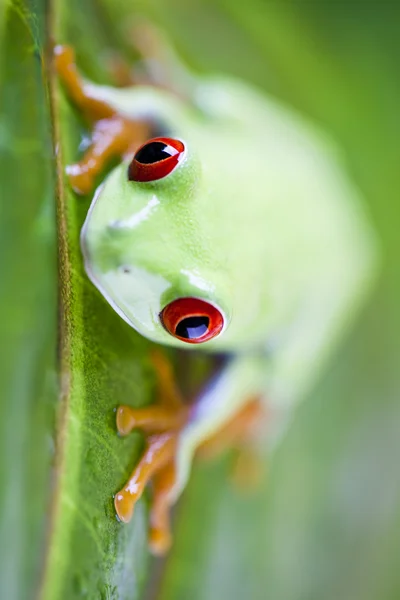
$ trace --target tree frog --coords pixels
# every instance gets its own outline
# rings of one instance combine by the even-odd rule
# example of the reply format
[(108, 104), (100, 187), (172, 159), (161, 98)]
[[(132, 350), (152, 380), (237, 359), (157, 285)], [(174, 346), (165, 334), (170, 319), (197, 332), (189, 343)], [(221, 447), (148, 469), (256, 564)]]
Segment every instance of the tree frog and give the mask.
[[(161, 401), (147, 408), (118, 407), (117, 428), (122, 436), (139, 427), (148, 435), (145, 450), (126, 484), (114, 496), (115, 511), (121, 522), (128, 522), (148, 481), (153, 482), (153, 503), (150, 516), (150, 546), (155, 553), (164, 553), (170, 545), (169, 510), (185, 486), (195, 449), (222, 430), (229, 439), (229, 431), (249, 428), (260, 420), (262, 401), (268, 401), (268, 412), (274, 416), (268, 439), (272, 439), (287, 418), (288, 410), (306, 394), (371, 283), (376, 259), (374, 237), (356, 187), (349, 179), (332, 142), (292, 110), (241, 81), (223, 77), (191, 78), (191, 98), (164, 87), (144, 82), (124, 88), (97, 85), (83, 78), (76, 69), (74, 53), (68, 46), (55, 47), (55, 66), (71, 99), (93, 127), (92, 143), (81, 161), (66, 168), (74, 191), (87, 195), (99, 182), (80, 235), (86, 274), (115, 311), (134, 329), (157, 344), (224, 355), (223, 365), (190, 406), (182, 401), (170, 368), (159, 353), (155, 358), (163, 390)], [(97, 181), (110, 159), (118, 157), (120, 162), (101, 182)]]

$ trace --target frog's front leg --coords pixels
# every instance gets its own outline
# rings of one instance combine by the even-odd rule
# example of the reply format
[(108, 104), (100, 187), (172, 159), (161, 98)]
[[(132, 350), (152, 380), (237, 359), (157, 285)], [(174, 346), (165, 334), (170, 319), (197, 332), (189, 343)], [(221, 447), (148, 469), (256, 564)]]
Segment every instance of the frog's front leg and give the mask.
[(131, 119), (118, 113), (111, 105), (95, 96), (92, 85), (86, 83), (79, 74), (75, 62), (74, 50), (67, 46), (56, 46), (54, 52), (56, 69), (71, 99), (84, 116), (87, 121), (93, 124), (92, 143), (81, 161), (66, 168), (73, 188), (78, 194), (87, 194), (93, 189), (96, 177), (100, 174), (111, 159), (133, 153), (139, 146), (151, 136), (151, 125), (145, 121)]
[(169, 547), (171, 538), (170, 534), (169, 513), (170, 506), (169, 495), (175, 483), (175, 457), (177, 450), (179, 433), (188, 419), (189, 407), (185, 405), (175, 381), (170, 363), (160, 351), (154, 351), (151, 356), (158, 380), (158, 404), (138, 409), (123, 405), (118, 408), (116, 419), (118, 432), (122, 435), (126, 435), (137, 428), (148, 434), (145, 450), (141, 458), (124, 487), (115, 495), (114, 502), (117, 514), (121, 521), (129, 522), (132, 516), (135, 504), (142, 494), (147, 483), (152, 479), (153, 487), (153, 499), (150, 517), (150, 527), (149, 544), (154, 554), (164, 553)]
[(173, 381), (172, 372), (168, 364), (162, 359), (160, 353), (154, 356), (160, 385), (163, 395), (159, 405), (138, 409), (122, 406), (117, 409), (117, 426), (120, 433), (126, 435), (135, 428), (139, 428), (150, 434), (147, 439), (145, 451), (126, 484), (115, 496), (114, 502), (117, 514), (122, 521), (127, 522), (131, 519), (136, 501), (140, 498), (147, 483), (152, 479), (154, 496), (150, 519), (150, 546), (155, 554), (167, 551), (170, 542), (169, 521), (169, 509), (184, 486), (190, 469), (191, 460), (196, 449), (205, 440), (213, 436), (227, 423), (235, 421), (234, 427), (225, 428), (226, 440), (232, 438), (232, 429), (237, 437), (238, 431), (238, 421), (233, 417), (239, 413), (243, 415), (242, 425), (245, 429), (259, 415), (258, 402), (254, 403), (255, 395), (259, 396), (264, 390), (266, 371), (265, 359), (260, 360), (254, 357), (231, 359), (215, 378), (208, 384), (195, 403), (189, 407), (185, 406)]
[(109, 63), (110, 74), (118, 87), (130, 87), (134, 85), (142, 85), (165, 90), (183, 100), (190, 105), (195, 102), (195, 94), (197, 86), (195, 79), (184, 66), (176, 53), (160, 30), (151, 22), (141, 17), (130, 30), (127, 42), (140, 58), (132, 65), (121, 55), (114, 52)]

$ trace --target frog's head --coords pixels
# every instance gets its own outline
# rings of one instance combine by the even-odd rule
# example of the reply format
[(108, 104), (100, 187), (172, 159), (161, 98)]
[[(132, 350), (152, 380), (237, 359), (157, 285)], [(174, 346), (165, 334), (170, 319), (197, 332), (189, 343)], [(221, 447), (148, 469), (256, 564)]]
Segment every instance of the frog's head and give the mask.
[(97, 191), (82, 229), (81, 240), (86, 270), (90, 278), (117, 313), (145, 337), (157, 342), (178, 346), (214, 341), (213, 347), (228, 325), (230, 312), (224, 261), (218, 262), (211, 222), (214, 218), (206, 212), (204, 202), (205, 184), (200, 162), (183, 140), (167, 138), (154, 138), (139, 148), (132, 160), (121, 164), (114, 170)]

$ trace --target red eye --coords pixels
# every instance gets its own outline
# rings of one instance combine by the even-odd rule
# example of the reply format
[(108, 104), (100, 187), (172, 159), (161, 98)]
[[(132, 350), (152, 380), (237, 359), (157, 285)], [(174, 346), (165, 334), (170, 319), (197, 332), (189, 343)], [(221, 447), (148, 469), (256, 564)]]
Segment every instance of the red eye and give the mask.
[(203, 300), (195, 298), (188, 297), (186, 298), (180, 298), (172, 302), (165, 307), (161, 314), (162, 323), (170, 334), (183, 341), (192, 344), (205, 342), (215, 337), (221, 332), (224, 322), (223, 317), (219, 310), (214, 306)]
[(176, 139), (160, 137), (149, 140), (137, 150), (128, 168), (128, 178), (130, 181), (145, 182), (154, 181), (162, 178), (172, 172), (182, 158), (185, 148), (183, 143)]

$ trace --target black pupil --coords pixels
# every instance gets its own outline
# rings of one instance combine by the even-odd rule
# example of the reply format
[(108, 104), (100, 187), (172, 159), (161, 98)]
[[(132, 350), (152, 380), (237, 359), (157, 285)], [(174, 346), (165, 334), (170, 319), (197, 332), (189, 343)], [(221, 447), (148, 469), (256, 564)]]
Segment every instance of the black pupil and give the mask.
[(177, 326), (175, 331), (176, 335), (182, 338), (189, 339), (196, 339), (204, 335), (208, 331), (209, 323), (209, 318), (205, 316), (195, 316), (186, 318), (180, 321)]
[(162, 142), (156, 141), (158, 142), (151, 142), (142, 147), (135, 155), (135, 160), (143, 164), (150, 164), (158, 162), (168, 158), (173, 155), (177, 152), (174, 148)]

